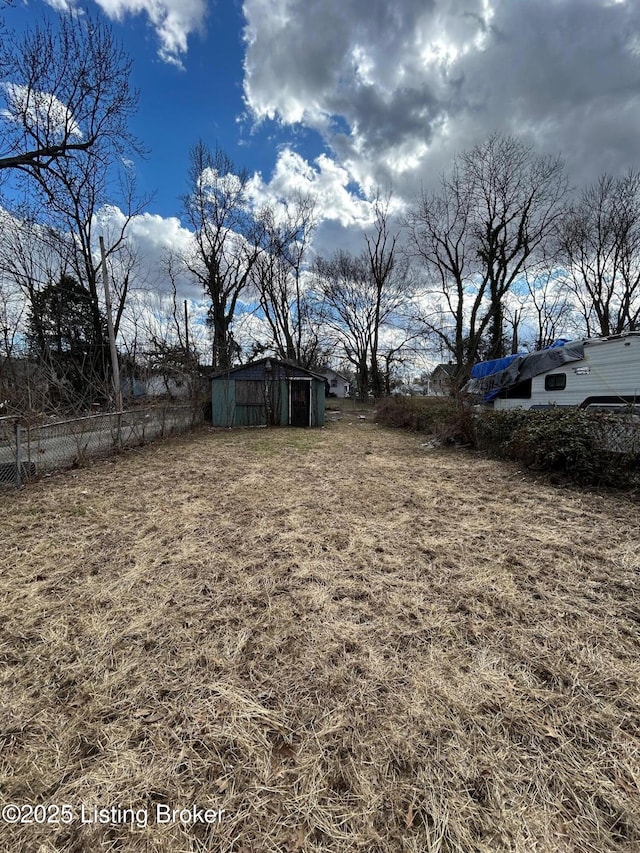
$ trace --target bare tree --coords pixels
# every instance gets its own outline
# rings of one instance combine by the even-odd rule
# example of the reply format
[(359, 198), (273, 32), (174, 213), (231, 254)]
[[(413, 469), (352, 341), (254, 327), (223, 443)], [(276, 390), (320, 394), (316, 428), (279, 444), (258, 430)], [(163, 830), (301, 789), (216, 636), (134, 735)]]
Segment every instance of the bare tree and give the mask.
[(428, 333), (436, 336), (442, 348), (449, 351), (457, 366), (456, 383), (464, 381), (472, 364), (481, 356), (490, 358), (503, 356), (508, 348), (504, 333), (504, 299), (514, 284), (542, 250), (563, 210), (563, 200), (567, 191), (562, 164), (559, 159), (539, 156), (528, 146), (514, 138), (493, 135), (484, 143), (457, 157), (450, 175), (441, 177), (439, 191), (424, 195), (408, 216), (413, 254), (422, 262), (426, 274), (425, 293), (429, 306), (423, 313), (422, 320)]
[(527, 273), (526, 279), (527, 287), (525, 298), (526, 302), (521, 309), (526, 321), (532, 326), (535, 336), (531, 344), (532, 349), (538, 350), (549, 346), (561, 337), (569, 334), (573, 336), (581, 333), (580, 324), (576, 317), (575, 302), (559, 274), (557, 264), (544, 268), (540, 268)]
[(213, 152), (201, 141), (191, 150), (189, 176), (190, 191), (183, 200), (186, 217), (194, 233), (194, 250), (182, 256), (183, 264), (190, 274), (202, 287), (210, 302), (209, 318), (213, 336), (212, 364), (216, 370), (225, 370), (231, 366), (236, 346), (233, 339), (232, 326), (239, 298), (250, 284), (252, 269), (259, 257), (264, 240), (265, 227), (253, 213), (248, 202), (247, 193), (248, 174), (244, 171), (237, 173), (230, 158), (219, 147)]
[[(25, 340), (26, 327), (34, 313), (32, 309), (42, 289), (55, 283), (63, 272), (59, 257), (52, 249), (46, 238), (46, 228), (31, 221), (19, 221), (4, 210), (0, 227), (0, 278), (3, 284), (2, 290), (10, 296), (13, 307), (19, 316), (19, 327), (14, 329), (12, 345), (6, 340), (6, 359), (3, 370), (5, 386), (15, 389), (21, 384), (23, 393), (15, 394), (6, 393), (19, 411), (33, 407), (37, 401), (37, 408), (45, 408), (47, 404), (47, 389), (56, 379), (48, 364), (41, 364), (35, 369), (36, 360), (31, 364), (32, 354)], [(34, 376), (39, 386), (40, 393), (36, 394), (33, 385)], [(22, 346), (16, 347), (16, 340), (22, 341)], [(44, 343), (44, 333), (39, 340)]]
[[(132, 182), (122, 166), (125, 154), (141, 150), (126, 126), (138, 100), (129, 83), (131, 62), (114, 39), (111, 28), (89, 15), (67, 14), (38, 22), (23, 35), (9, 34), (0, 47), (0, 65), (4, 81), (0, 86), (0, 174), (25, 183), (32, 210), (20, 212), (21, 230), (31, 221), (38, 221), (38, 239), (29, 259), (23, 251), (10, 271), (28, 299), (34, 346), (39, 340), (42, 353), (43, 336), (38, 330), (40, 309), (54, 304), (42, 295), (57, 292), (73, 313), (81, 305), (92, 328), (93, 355), (83, 359), (82, 374), (87, 380), (85, 397), (104, 396), (109, 369), (99, 275), (100, 259), (96, 255), (96, 231), (100, 229), (99, 215), (105, 204), (114, 201), (114, 178), (118, 175), (124, 188), (125, 223), (107, 249), (111, 261), (123, 253), (126, 225), (143, 205), (135, 206)], [(132, 264), (120, 260), (116, 266), (123, 276), (116, 280), (116, 328), (121, 320), (131, 280)], [(57, 270), (40, 270), (36, 281), (33, 269), (53, 254)]]
[(32, 220), (21, 220), (4, 211), (0, 223), (0, 275), (4, 280), (5, 284), (15, 292), (19, 292), (24, 303), (28, 307), (41, 287), (48, 285), (64, 272), (64, 265), (49, 236), (49, 228)]
[(19, 391), (20, 385), (25, 385), (17, 369), (16, 357), (21, 351), (19, 333), (23, 323), (25, 312), (25, 302), (15, 285), (0, 272), (0, 411), (8, 404), (20, 408), (21, 399), (24, 395)]
[[(128, 240), (127, 230), (131, 220), (143, 210), (148, 200), (136, 198), (134, 177), (126, 168), (118, 170), (120, 195), (115, 197), (115, 189), (110, 179), (114, 174), (107, 169), (107, 163), (93, 158), (87, 158), (82, 161), (59, 160), (54, 169), (57, 183), (57, 192), (49, 197), (47, 207), (48, 220), (51, 224), (48, 230), (49, 239), (62, 259), (65, 268), (87, 291), (86, 312), (93, 324), (94, 360), (89, 371), (95, 381), (87, 386), (86, 393), (106, 401), (111, 396), (104, 391), (108, 389), (111, 369), (107, 333), (105, 328), (100, 254), (98, 250), (98, 239), (101, 234), (105, 237), (107, 262), (110, 270), (114, 330), (117, 338), (121, 326), (130, 289), (137, 275), (138, 259)], [(118, 212), (107, 203), (116, 199), (119, 203)]]
[(371, 391), (376, 398), (389, 393), (391, 366), (399, 357), (406, 339), (387, 348), (383, 369), (379, 360), (380, 334), (383, 321), (388, 319), (392, 312), (396, 312), (404, 298), (409, 296), (408, 266), (405, 258), (400, 256), (398, 249), (399, 231), (391, 232), (389, 210), (390, 198), (383, 199), (379, 192), (374, 202), (374, 223), (371, 233), (365, 234), (366, 248), (364, 254), (369, 267), (373, 292), (374, 310), (370, 348), (371, 379)]
[[(378, 236), (370, 239), (366, 250), (357, 257), (340, 250), (329, 259), (318, 258), (314, 266), (314, 291), (324, 310), (324, 320), (343, 349), (346, 357), (355, 370), (359, 394), (364, 397), (370, 392), (384, 393), (384, 371), (380, 371), (380, 342), (382, 329), (391, 329), (406, 298), (406, 280), (401, 276), (396, 277), (383, 271), (383, 287), (379, 286), (381, 278), (376, 279), (372, 264), (388, 260), (390, 248), (385, 242), (384, 232), (377, 231)], [(392, 346), (393, 351), (390, 363), (398, 354)]]
[(260, 215), (265, 227), (264, 246), (253, 267), (251, 279), (258, 298), (259, 310), (269, 330), (269, 339), (256, 344), (256, 351), (273, 351), (278, 357), (293, 361), (305, 367), (315, 366), (323, 355), (326, 343), (322, 330), (322, 316), (304, 281), (305, 261), (315, 224), (315, 204), (309, 196), (297, 195), (279, 209), (272, 206), (264, 208)]
[(200, 397), (200, 388), (198, 367), (202, 353), (199, 347), (203, 342), (190, 322), (186, 300), (178, 299), (179, 271), (179, 260), (170, 251), (166, 256), (163, 264), (165, 275), (171, 285), (170, 294), (155, 294), (156, 307), (152, 313), (154, 322), (147, 326), (148, 354), (148, 366), (163, 380), (167, 394), (174, 394), (176, 388), (186, 387), (189, 399), (196, 405)]
[(378, 361), (380, 365), (380, 377), (382, 381), (382, 395), (390, 396), (395, 386), (400, 382), (400, 373), (415, 363), (416, 356), (421, 353), (414, 348), (414, 341), (422, 334), (404, 323), (400, 327), (396, 327), (394, 338), (394, 342), (380, 349)]
[[(83, 407), (105, 393), (104, 374), (97, 371), (96, 365), (101, 362), (106, 338), (104, 311), (100, 311), (100, 321), (97, 334), (91, 295), (85, 285), (75, 276), (69, 261), (68, 241), (49, 227), (36, 223), (12, 219), (12, 229), (7, 229), (0, 244), (0, 273), (20, 295), (23, 309), (21, 337), (27, 343), (22, 356), (35, 363), (38, 369), (33, 371), (38, 380), (40, 408), (52, 407), (73, 410)], [(26, 363), (17, 367), (23, 372)]]
[(329, 259), (318, 258), (314, 265), (314, 291), (325, 307), (327, 324), (344, 350), (347, 360), (354, 367), (358, 390), (361, 396), (367, 394), (370, 386), (370, 363), (369, 358), (375, 309), (369, 269), (362, 257), (355, 257), (344, 251), (338, 251)]
[(114, 38), (110, 27), (88, 14), (56, 16), (56, 25), (49, 20), (40, 21), (24, 34), (11, 33), (3, 38), (0, 50), (0, 68), (3, 80), (0, 90), (4, 106), (0, 111), (0, 170), (17, 170), (48, 189), (52, 170), (60, 160), (82, 159), (89, 155), (103, 159), (107, 150), (122, 152), (138, 145), (127, 128), (127, 122), (137, 106), (137, 94), (131, 90), (129, 82), (131, 62)]
[(575, 295), (585, 323), (587, 335), (609, 335), (640, 328), (640, 173), (631, 172), (619, 179), (605, 174), (584, 191), (577, 204), (568, 212), (560, 235), (560, 248), (567, 270), (566, 282)]
[[(129, 210), (115, 226), (100, 222), (96, 184), (90, 176), (77, 190), (71, 181), (68, 194), (61, 193), (48, 209), (57, 226), (13, 218), (10, 227), (5, 228), (0, 243), (0, 273), (21, 293), (30, 330), (30, 355), (38, 359), (46, 373), (54, 401), (68, 409), (83, 408), (93, 401), (110, 399), (109, 383), (110, 365), (100, 270), (100, 256), (96, 251), (97, 231), (105, 230), (109, 241), (108, 258), (111, 274), (116, 331), (120, 328), (127, 300), (136, 272), (138, 260), (126, 237), (125, 228), (135, 211)], [(82, 329), (82, 347), (71, 347), (61, 334), (53, 334), (51, 326), (53, 316), (62, 327)], [(63, 377), (71, 375), (75, 378), (70, 385)], [(94, 164), (85, 163), (92, 173)]]
[(17, 348), (17, 338), (26, 306), (19, 292), (0, 276), (0, 359), (11, 360)]

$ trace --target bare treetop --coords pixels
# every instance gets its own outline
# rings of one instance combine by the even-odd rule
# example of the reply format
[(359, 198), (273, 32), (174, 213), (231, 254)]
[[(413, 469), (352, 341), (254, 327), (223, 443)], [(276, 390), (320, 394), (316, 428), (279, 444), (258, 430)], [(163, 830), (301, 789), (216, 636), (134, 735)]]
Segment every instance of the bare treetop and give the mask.
[(583, 191), (580, 198), (567, 214), (560, 236), (560, 248), (567, 272), (565, 280), (576, 299), (588, 335), (608, 335), (637, 330), (640, 326), (640, 173), (630, 172), (618, 179), (606, 174)]
[(485, 142), (455, 158), (451, 173), (442, 177), (439, 191), (422, 197), (409, 215), (413, 251), (422, 263), (433, 311), (422, 318), (426, 329), (440, 340), (442, 348), (453, 356), (458, 370), (457, 381), (463, 380), (470, 366), (478, 357), (499, 358), (509, 349), (504, 332), (504, 301), (516, 281), (524, 277), (529, 267), (537, 262), (563, 212), (567, 186), (561, 159), (541, 156), (520, 140), (495, 134)]
[(18, 169), (42, 181), (56, 160), (72, 158), (88, 152), (105, 159), (108, 151), (121, 152), (139, 147), (127, 128), (127, 122), (137, 107), (137, 94), (129, 88), (131, 61), (114, 38), (110, 27), (89, 15), (69, 15), (61, 16), (56, 27), (49, 21), (41, 21), (22, 36), (8, 35), (0, 49), (0, 69), (4, 81), (0, 91), (3, 107), (0, 111), (0, 170)]
[(201, 285), (210, 302), (209, 321), (213, 336), (212, 365), (219, 370), (228, 369), (231, 365), (236, 347), (231, 328), (239, 298), (250, 282), (251, 271), (259, 256), (265, 233), (265, 223), (251, 211), (247, 194), (248, 173), (244, 170), (236, 171), (232, 160), (219, 147), (212, 151), (201, 140), (191, 149), (188, 175), (190, 192), (182, 199), (188, 224), (193, 232), (193, 251), (181, 254), (182, 265), (192, 278)]

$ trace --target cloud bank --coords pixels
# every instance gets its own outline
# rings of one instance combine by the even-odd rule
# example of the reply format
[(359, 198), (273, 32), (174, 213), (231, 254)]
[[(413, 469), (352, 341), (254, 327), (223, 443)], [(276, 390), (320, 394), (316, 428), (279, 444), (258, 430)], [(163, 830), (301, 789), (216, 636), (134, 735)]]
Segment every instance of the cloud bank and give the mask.
[(381, 0), (244, 0), (246, 55), (244, 85), (245, 101), (255, 120), (304, 125), (319, 132), (342, 167), (366, 190), (373, 184), (390, 185), (407, 192), (426, 176), (447, 169), (455, 152), (471, 147), (495, 130), (524, 136), (541, 150), (564, 154), (577, 180), (591, 179), (604, 170), (620, 172), (636, 162), (636, 141), (640, 132), (640, 4), (628, 0), (535, 0), (403, 0), (402, 4)]

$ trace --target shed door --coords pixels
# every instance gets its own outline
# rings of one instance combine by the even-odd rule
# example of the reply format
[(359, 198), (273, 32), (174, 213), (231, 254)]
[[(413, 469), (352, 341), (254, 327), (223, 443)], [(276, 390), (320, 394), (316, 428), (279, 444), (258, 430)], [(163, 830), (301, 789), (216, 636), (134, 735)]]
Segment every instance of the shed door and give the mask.
[(298, 427), (308, 427), (310, 423), (311, 383), (307, 381), (298, 381), (290, 381), (290, 390), (291, 410), (290, 425)]

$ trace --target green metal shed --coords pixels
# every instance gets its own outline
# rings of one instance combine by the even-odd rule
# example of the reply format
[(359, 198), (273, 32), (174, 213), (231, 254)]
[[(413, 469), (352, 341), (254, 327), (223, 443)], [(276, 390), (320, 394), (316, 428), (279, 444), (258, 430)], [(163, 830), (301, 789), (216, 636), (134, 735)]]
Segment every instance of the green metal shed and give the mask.
[(272, 358), (264, 358), (212, 376), (212, 421), (214, 426), (227, 427), (286, 425), (304, 427), (322, 426), (324, 422), (325, 402), (325, 378), (294, 363)]

